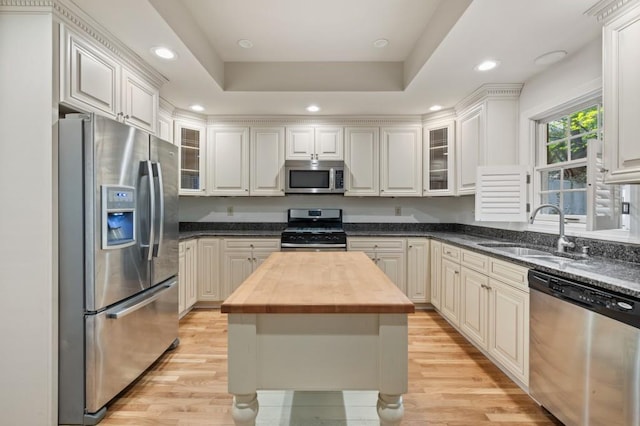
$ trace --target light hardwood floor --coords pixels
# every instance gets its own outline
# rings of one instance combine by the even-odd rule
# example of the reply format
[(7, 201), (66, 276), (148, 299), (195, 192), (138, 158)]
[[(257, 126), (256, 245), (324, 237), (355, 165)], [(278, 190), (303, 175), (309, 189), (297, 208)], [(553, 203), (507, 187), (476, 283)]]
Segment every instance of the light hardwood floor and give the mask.
[[(525, 393), (458, 333), (434, 311), (412, 313), (409, 317), (409, 391), (404, 396), (405, 413), (402, 426), (451, 425), (559, 425)], [(217, 310), (194, 310), (182, 319), (180, 325), (180, 346), (172, 352), (168, 352), (135, 383), (111, 404), (101, 426), (136, 425), (233, 425), (230, 413), (231, 398), (227, 391), (226, 341), (227, 337), (227, 318)], [(315, 393), (297, 394), (272, 392), (258, 395), (261, 406), (257, 424), (309, 426), (313, 425), (368, 426), (376, 423), (375, 403), (376, 393), (372, 392), (320, 395)], [(340, 410), (344, 420), (325, 421), (322, 413), (331, 411), (327, 406), (336, 402), (345, 404)], [(317, 406), (307, 409), (308, 416), (306, 421), (303, 413), (292, 413), (292, 407), (315, 401)]]

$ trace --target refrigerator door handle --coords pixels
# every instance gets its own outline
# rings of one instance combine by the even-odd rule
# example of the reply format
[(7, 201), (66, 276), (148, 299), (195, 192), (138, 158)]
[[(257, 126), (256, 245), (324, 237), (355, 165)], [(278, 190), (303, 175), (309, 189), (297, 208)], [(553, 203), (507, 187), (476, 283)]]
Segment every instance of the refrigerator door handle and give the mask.
[(153, 171), (153, 163), (150, 161), (146, 161), (146, 173), (148, 177), (149, 183), (149, 204), (150, 208), (149, 229), (149, 241), (148, 246), (148, 251), (147, 260), (151, 261), (153, 257), (153, 247), (155, 239), (154, 225), (155, 223), (155, 209), (156, 205), (155, 200), (155, 185)]
[(158, 180), (158, 195), (159, 215), (160, 215), (158, 223), (158, 241), (154, 244), (153, 251), (153, 255), (157, 258), (160, 254), (160, 248), (163, 241), (164, 233), (163, 231), (164, 227), (165, 212), (164, 201), (164, 188), (162, 172), (162, 168), (160, 163), (154, 163), (156, 167)]
[(119, 319), (124, 317), (152, 303), (162, 296), (164, 292), (172, 287), (174, 283), (167, 285), (163, 286), (151, 296), (139, 302), (132, 305), (121, 308), (114, 312), (108, 311), (106, 314), (107, 318), (114, 319)]

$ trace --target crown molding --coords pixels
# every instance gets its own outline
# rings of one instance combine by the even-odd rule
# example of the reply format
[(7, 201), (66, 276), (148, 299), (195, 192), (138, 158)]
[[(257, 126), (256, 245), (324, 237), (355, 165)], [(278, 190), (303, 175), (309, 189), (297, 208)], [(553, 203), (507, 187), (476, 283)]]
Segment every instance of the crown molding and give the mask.
[(607, 22), (630, 8), (634, 5), (640, 5), (640, 0), (600, 0), (593, 6), (586, 11), (585, 14), (595, 16), (599, 22)]
[(294, 126), (292, 125), (332, 125), (355, 126), (404, 126), (421, 125), (421, 117), (417, 115), (397, 116), (323, 116), (315, 117), (291, 115), (266, 115), (254, 116), (232, 115), (209, 115), (207, 118), (207, 125), (261, 126), (278, 125)]
[(177, 108), (168, 101), (161, 97), (159, 97), (159, 108), (164, 111), (171, 115), (173, 115), (173, 114), (176, 109)]
[(435, 123), (439, 123), (444, 122), (455, 120), (457, 116), (454, 108), (448, 108), (450, 109), (445, 109), (438, 111), (429, 113), (422, 116), (422, 125), (431, 125)]
[(54, 7), (54, 0), (0, 0), (0, 11), (14, 12), (13, 11), (41, 13), (52, 12)]
[(484, 84), (475, 91), (455, 105), (455, 111), (458, 113), (465, 110), (470, 107), (474, 106), (480, 102), (489, 99), (511, 99), (516, 100), (519, 98), (523, 85), (522, 83), (508, 83), (504, 84)]
[(2, 2), (17, 3), (25, 3), (25, 7), (29, 7), (31, 3), (50, 3), (58, 19), (83, 36), (88, 37), (94, 42), (98, 43), (101, 47), (117, 58), (121, 63), (134, 70), (141, 75), (157, 88), (159, 88), (170, 80), (161, 74), (139, 56), (73, 3), (67, 0), (42, 1), (28, 0), (24, 1), (6, 0), (0, 0), (0, 5)]

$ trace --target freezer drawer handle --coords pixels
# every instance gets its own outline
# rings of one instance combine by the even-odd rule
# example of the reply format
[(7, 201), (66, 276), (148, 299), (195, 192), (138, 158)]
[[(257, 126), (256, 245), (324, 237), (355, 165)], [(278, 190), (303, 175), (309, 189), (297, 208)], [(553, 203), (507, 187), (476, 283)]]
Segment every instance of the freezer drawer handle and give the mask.
[(160, 289), (152, 296), (138, 303), (128, 307), (122, 309), (115, 312), (108, 312), (106, 316), (111, 319), (118, 319), (126, 316), (134, 312), (155, 301), (164, 294), (164, 290), (168, 289), (172, 287), (172, 285), (166, 285)]

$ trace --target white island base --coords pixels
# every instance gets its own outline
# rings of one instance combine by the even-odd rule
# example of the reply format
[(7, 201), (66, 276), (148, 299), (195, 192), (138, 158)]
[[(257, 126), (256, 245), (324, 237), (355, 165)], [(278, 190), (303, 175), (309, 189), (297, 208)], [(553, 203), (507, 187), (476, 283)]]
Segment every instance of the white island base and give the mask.
[(337, 391), (346, 390), (378, 390), (377, 410), (381, 426), (399, 425), (403, 415), (402, 394), (408, 391), (408, 342), (407, 313), (394, 314), (363, 313), (349, 314), (324, 313), (320, 314), (265, 314), (229, 313), (228, 338), (229, 392), (234, 395), (232, 414), (236, 426), (254, 426), (259, 408), (257, 390)]

